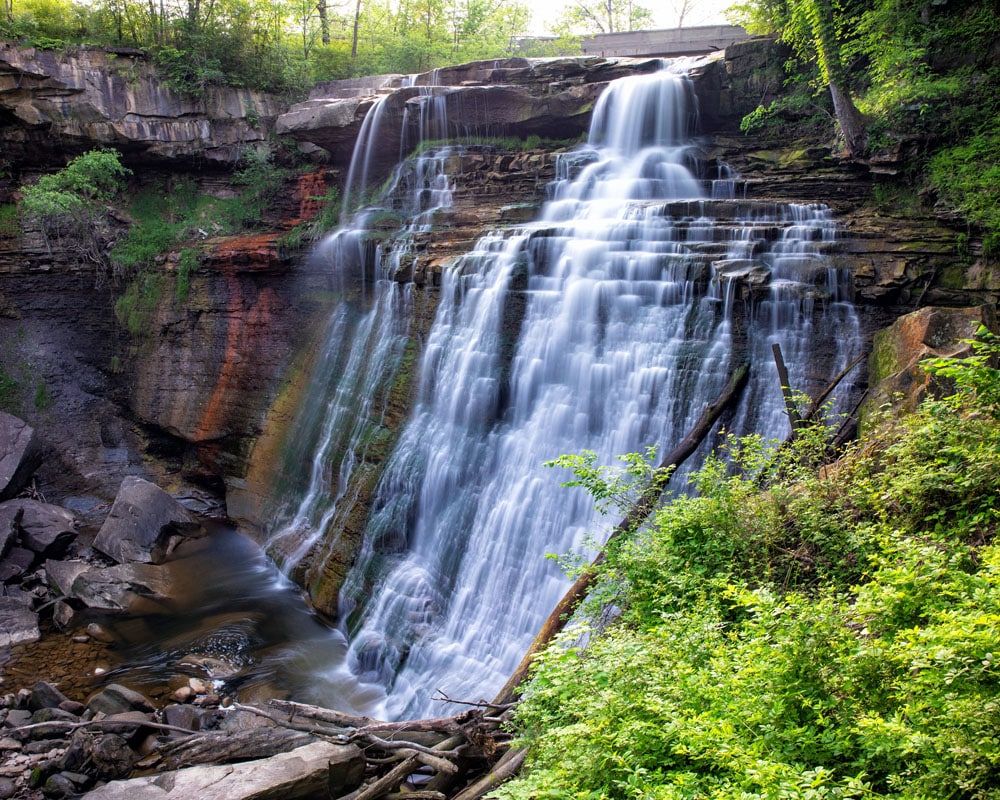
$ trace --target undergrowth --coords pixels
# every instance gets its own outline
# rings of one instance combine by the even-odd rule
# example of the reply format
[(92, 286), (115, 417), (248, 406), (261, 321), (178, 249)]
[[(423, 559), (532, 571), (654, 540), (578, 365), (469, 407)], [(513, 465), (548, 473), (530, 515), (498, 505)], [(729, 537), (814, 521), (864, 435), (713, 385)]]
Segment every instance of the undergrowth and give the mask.
[[(542, 654), (515, 718), (521, 741), (530, 748), (525, 773), (494, 795), (507, 800), (554, 798), (926, 798), (993, 798), (1000, 776), (1000, 549), (994, 541), (1000, 510), (1000, 340), (982, 331), (974, 359), (933, 361), (928, 368), (957, 387), (954, 395), (925, 402), (911, 417), (885, 420), (879, 433), (821, 471), (814, 468), (823, 437), (811, 432), (794, 448), (770, 449), (756, 438), (728, 441), (728, 457), (711, 457), (694, 478), (698, 495), (673, 499), (638, 534), (609, 549), (594, 603), (621, 607), (623, 618), (579, 649), (577, 629)], [(606, 483), (584, 474), (599, 498)]]

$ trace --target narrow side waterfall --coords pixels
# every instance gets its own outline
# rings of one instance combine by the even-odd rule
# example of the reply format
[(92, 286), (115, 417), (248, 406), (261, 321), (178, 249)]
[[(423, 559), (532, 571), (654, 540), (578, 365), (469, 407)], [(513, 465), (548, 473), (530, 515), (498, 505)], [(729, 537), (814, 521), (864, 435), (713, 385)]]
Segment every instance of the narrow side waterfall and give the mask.
[[(363, 681), (385, 690), (375, 713), (392, 718), (433, 713), (436, 688), (458, 698), (489, 697), (508, 677), (568, 582), (546, 553), (580, 552), (609, 521), (598, 519), (587, 496), (559, 487), (561, 476), (542, 463), (562, 453), (593, 449), (603, 463), (651, 444), (666, 449), (682, 436), (727, 378), (740, 339), (753, 359), (752, 383), (735, 421), (736, 430), (781, 437), (788, 428), (770, 354), (771, 342), (780, 341), (799, 386), (819, 346), (835, 351), (831, 372), (845, 366), (861, 347), (846, 281), (825, 255), (837, 230), (826, 208), (733, 200), (735, 182), (719, 169), (713, 181), (697, 177), (696, 101), (684, 75), (666, 71), (612, 82), (597, 104), (587, 145), (561, 159), (560, 176), (538, 221), (521, 228), (491, 233), (444, 275), (441, 301), (421, 366), (419, 400), (378, 486), (362, 552), (342, 592), (340, 606), (351, 642), (347, 666)], [(741, 320), (734, 313), (735, 289), (740, 282), (764, 287)]]

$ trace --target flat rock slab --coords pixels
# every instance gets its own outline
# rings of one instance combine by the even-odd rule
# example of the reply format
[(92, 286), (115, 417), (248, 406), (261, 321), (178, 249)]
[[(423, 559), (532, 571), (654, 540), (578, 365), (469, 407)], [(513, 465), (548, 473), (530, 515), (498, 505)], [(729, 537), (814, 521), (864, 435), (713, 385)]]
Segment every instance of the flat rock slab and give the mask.
[(9, 414), (0, 411), (0, 501), (15, 497), (27, 484), (41, 460), (41, 454), (33, 429), (22, 420)]
[(58, 557), (64, 554), (77, 534), (76, 518), (72, 512), (62, 507), (29, 499), (16, 499), (0, 503), (0, 536), (9, 528), (13, 528), (19, 536), (22, 545), (36, 554), (53, 557)]
[(10, 597), (0, 597), (0, 647), (7, 647), (19, 644), (37, 641), (40, 637), (37, 614), (31, 610), (30, 605)]
[(203, 530), (191, 514), (172, 497), (153, 483), (130, 475), (123, 480), (114, 504), (94, 542), (94, 548), (120, 563), (163, 563), (181, 535), (199, 535)]
[(142, 601), (150, 601), (156, 606), (169, 601), (171, 596), (171, 584), (168, 568), (147, 564), (121, 564), (112, 567), (82, 571), (73, 578), (68, 596), (80, 601), (89, 608), (111, 612), (125, 612), (154, 611), (153, 607), (140, 608)]
[(90, 800), (246, 800), (291, 800), (327, 796), (331, 772), (343, 775), (344, 793), (349, 792), (359, 784), (363, 775), (364, 760), (360, 750), (355, 745), (337, 745), (326, 742), (317, 742), (269, 758), (229, 765), (196, 767), (122, 781), (114, 781), (87, 794)]

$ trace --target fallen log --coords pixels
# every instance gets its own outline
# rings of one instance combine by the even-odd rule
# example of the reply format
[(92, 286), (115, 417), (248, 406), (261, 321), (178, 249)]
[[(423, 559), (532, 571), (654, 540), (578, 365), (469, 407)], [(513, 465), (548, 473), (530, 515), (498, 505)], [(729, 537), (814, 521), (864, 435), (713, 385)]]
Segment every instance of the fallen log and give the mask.
[(749, 364), (745, 361), (733, 373), (719, 397), (707, 407), (690, 431), (673, 450), (668, 453), (658, 466), (648, 488), (642, 493), (625, 518), (616, 526), (601, 551), (588, 568), (572, 585), (546, 620), (522, 661), (495, 698), (493, 706), (502, 706), (514, 700), (518, 695), (517, 689), (527, 676), (530, 667), (536, 656), (564, 627), (569, 618), (590, 590), (596, 577), (596, 569), (604, 562), (607, 544), (635, 530), (654, 511), (673, 472), (693, 454), (712, 430), (721, 415), (738, 400), (749, 376)]

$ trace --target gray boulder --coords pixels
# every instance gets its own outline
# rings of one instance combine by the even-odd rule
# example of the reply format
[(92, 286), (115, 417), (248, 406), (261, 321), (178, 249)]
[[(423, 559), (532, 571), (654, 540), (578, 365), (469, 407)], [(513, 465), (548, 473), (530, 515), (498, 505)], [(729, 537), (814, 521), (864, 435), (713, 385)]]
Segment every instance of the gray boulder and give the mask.
[(68, 597), (72, 596), (73, 583), (80, 574), (91, 569), (91, 565), (83, 561), (64, 561), (46, 560), (44, 567), (49, 587), (63, 597)]
[(0, 503), (0, 537), (7, 528), (15, 529), (23, 546), (39, 555), (58, 558), (63, 555), (77, 535), (76, 519), (73, 513), (62, 507), (28, 499), (17, 499)]
[(0, 501), (14, 497), (25, 487), (41, 461), (41, 452), (33, 429), (22, 420), (9, 414), (0, 411)]
[(153, 711), (154, 707), (150, 700), (140, 693), (119, 684), (111, 683), (92, 696), (86, 704), (95, 713), (101, 712), (110, 716), (122, 714), (134, 711), (145, 712)]
[[(338, 796), (352, 792), (361, 782), (364, 771), (364, 758), (356, 746), (317, 742), (269, 758), (221, 766), (198, 766), (165, 773), (109, 783), (90, 792), (87, 797), (91, 800), (187, 800), (192, 797), (201, 800), (295, 800), (302, 798)], [(330, 775), (337, 775), (336, 781), (331, 781)]]
[(198, 522), (172, 497), (154, 484), (141, 478), (130, 476), (123, 480), (114, 504), (94, 542), (94, 548), (120, 563), (162, 563), (183, 535), (200, 535), (202, 530)]
[(80, 601), (88, 608), (110, 612), (150, 613), (171, 598), (171, 584), (167, 568), (146, 564), (122, 564), (102, 569), (89, 569), (80, 573), (73, 579), (68, 596)]
[(37, 641), (40, 637), (37, 614), (32, 610), (28, 604), (11, 597), (0, 597), (0, 647), (7, 647), (19, 644)]

